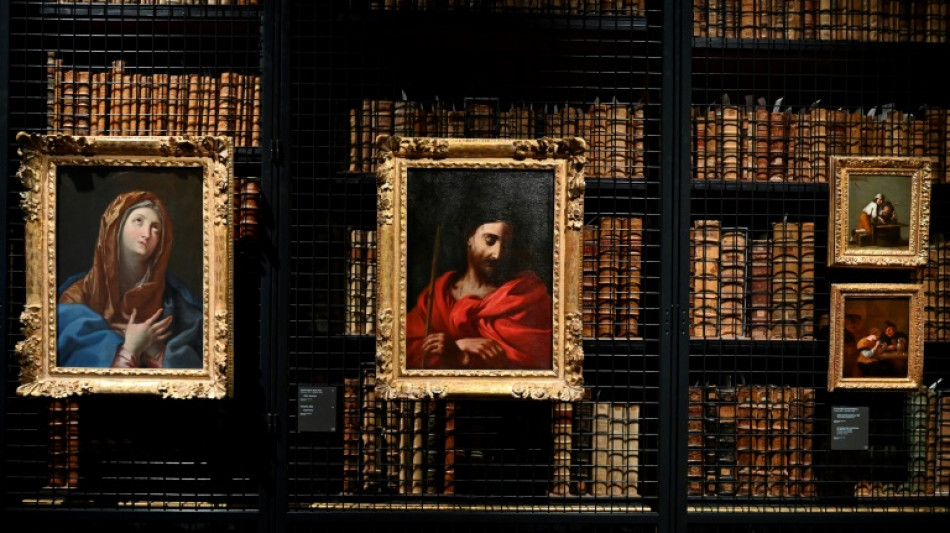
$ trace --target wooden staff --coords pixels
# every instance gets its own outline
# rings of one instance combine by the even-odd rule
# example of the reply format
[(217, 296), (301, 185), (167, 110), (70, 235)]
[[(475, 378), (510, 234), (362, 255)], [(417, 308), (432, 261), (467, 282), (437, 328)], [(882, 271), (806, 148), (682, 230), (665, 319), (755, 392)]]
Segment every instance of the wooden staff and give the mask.
[[(427, 297), (426, 308), (425, 331), (424, 340), (429, 334), (431, 317), (434, 298), (434, 286), (440, 241), (441, 225), (437, 225), (436, 227), (430, 272), (429, 286)], [(425, 364), (425, 355), (423, 354), (421, 358), (421, 366), (424, 370)]]
[(427, 301), (425, 329), (425, 336), (428, 336), (430, 327), (430, 323), (432, 312), (432, 308), (434, 300), (434, 284), (439, 250), (441, 229), (441, 225), (437, 225), (435, 233), (433, 251), (431, 265), (430, 269), (429, 290), (427, 297)]

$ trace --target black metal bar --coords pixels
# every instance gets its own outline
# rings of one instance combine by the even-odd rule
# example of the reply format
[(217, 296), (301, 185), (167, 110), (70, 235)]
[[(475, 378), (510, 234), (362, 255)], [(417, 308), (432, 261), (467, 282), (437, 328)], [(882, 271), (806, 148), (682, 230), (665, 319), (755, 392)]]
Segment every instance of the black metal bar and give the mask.
[[(0, 7), (0, 59), (0, 96), (0, 115), (3, 119), (4, 126), (0, 130), (0, 170), (6, 174), (8, 180), (14, 179), (10, 176), (11, 167), (8, 155), (15, 152), (13, 147), (8, 144), (10, 123), (9, 97), (10, 75), (9, 69), (10, 47), (10, 7), (8, 2), (1, 2)], [(8, 333), (7, 328), (9, 311), (7, 234), (8, 230), (7, 219), (9, 191), (5, 189), (0, 194), (0, 227), (3, 231), (3, 235), (0, 239), (0, 309), (0, 338), (6, 340)], [(0, 428), (6, 428), (7, 402), (7, 369), (9, 365), (5, 361), (0, 366)], [(0, 431), (0, 492), (7, 495), (8, 476), (6, 474), (6, 431)]]
[(272, 418), (269, 430), (271, 448), (268, 462), (273, 482), (268, 489), (268, 497), (262, 503), (265, 509), (266, 519), (262, 521), (262, 531), (287, 531), (287, 438), (288, 432), (287, 341), (289, 269), (289, 241), (290, 182), (289, 158), (272, 145), (290, 139), (291, 65), (292, 6), (288, 0), (265, 2), (263, 33), (263, 71), (268, 91), (263, 103), (262, 116), (267, 118), (266, 136), (268, 149), (263, 150), (262, 166), (265, 170), (263, 187), (268, 208), (268, 259), (265, 263), (262, 280), (261, 364), (266, 373), (264, 381), (268, 388), (268, 411)]
[(685, 533), (689, 526), (686, 510), (686, 431), (687, 407), (684, 399), (688, 383), (687, 362), (688, 349), (685, 317), (689, 304), (688, 294), (689, 274), (688, 255), (681, 252), (688, 249), (689, 222), (690, 142), (690, 117), (689, 113), (691, 60), (691, 10), (673, 0), (663, 2), (664, 25), (663, 114), (664, 133), (662, 150), (664, 232), (661, 253), (667, 275), (661, 279), (666, 329), (661, 336), (661, 362), (661, 375), (665, 375), (666, 392), (661, 402), (661, 434), (670, 436), (660, 446), (667, 453), (660, 461), (661, 481), (666, 480), (660, 506), (661, 533)]

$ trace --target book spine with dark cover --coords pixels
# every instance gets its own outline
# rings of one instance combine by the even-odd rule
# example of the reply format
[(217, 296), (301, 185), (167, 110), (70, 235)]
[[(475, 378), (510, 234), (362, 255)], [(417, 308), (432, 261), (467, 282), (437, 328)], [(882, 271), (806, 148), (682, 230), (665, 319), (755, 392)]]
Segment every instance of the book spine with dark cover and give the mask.
[(621, 218), (620, 251), (620, 274), (618, 282), (617, 314), (618, 328), (618, 336), (625, 338), (636, 338), (640, 336), (639, 330), (642, 288), (643, 219), (634, 217)]
[(704, 395), (703, 387), (697, 386), (690, 386), (688, 390), (687, 450), (687, 495), (696, 497), (703, 496), (704, 478), (705, 474), (703, 464), (704, 459), (705, 425), (705, 412), (703, 403)]
[(568, 496), (571, 492), (571, 454), (573, 446), (572, 438), (573, 428), (573, 404), (569, 402), (554, 402), (552, 406), (552, 482), (550, 494), (556, 496)]
[(581, 298), (582, 302), (583, 336), (587, 338), (592, 338), (596, 337), (597, 315), (598, 268), (599, 251), (599, 230), (597, 225), (591, 224), (585, 224), (582, 229), (582, 248), (583, 252), (582, 269), (582, 291)]
[(720, 323), (720, 337), (725, 338), (745, 338), (745, 303), (747, 295), (747, 261), (748, 231), (744, 228), (733, 228), (722, 228), (720, 283), (719, 301)]
[(950, 496), (950, 393), (940, 390), (937, 401), (936, 457), (935, 474), (935, 495), (942, 496)]
[(344, 378), (343, 415), (343, 472), (342, 481), (344, 494), (352, 494), (358, 491), (360, 455), (360, 433), (361, 429), (360, 410), (361, 400), (359, 378)]
[(597, 319), (596, 336), (609, 338), (615, 336), (617, 331), (616, 303), (618, 290), (620, 282), (620, 218), (604, 216), (599, 220), (598, 235), (597, 293), (596, 297), (597, 307)]
[(691, 280), (690, 305), (691, 313), (690, 336), (694, 338), (715, 338), (720, 335), (719, 322), (720, 299), (719, 301), (721, 223), (716, 220), (698, 220), (693, 223), (690, 236), (691, 250)]

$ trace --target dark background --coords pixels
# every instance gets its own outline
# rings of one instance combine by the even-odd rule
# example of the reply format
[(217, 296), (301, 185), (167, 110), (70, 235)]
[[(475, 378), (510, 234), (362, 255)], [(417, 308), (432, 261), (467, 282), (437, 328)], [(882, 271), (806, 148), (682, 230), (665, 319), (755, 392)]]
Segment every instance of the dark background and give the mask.
[(549, 293), (552, 289), (552, 280), (554, 213), (554, 170), (412, 169), (407, 172), (407, 308), (413, 308), (419, 293), (428, 283), (430, 272), (436, 225), (442, 224), (439, 257), (436, 269), (437, 276), (450, 269), (464, 268), (466, 259), (464, 227), (469, 220), (480, 212), (500, 209), (514, 214), (520, 228), (520, 238), (530, 262), (521, 268), (534, 270), (547, 284)]
[(164, 204), (172, 223), (173, 246), (167, 271), (184, 282), (196, 297), (200, 297), (202, 290), (202, 169), (197, 167), (164, 168), (150, 167), (60, 166), (57, 173), (56, 220), (56, 247), (57, 287), (68, 277), (91, 268), (102, 213), (118, 194), (134, 190), (147, 190), (156, 194)]

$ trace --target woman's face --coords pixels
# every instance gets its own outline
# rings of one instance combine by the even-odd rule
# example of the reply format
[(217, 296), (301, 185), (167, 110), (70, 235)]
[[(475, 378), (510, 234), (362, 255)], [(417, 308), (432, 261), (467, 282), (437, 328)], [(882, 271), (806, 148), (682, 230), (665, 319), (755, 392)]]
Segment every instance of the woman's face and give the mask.
[(161, 222), (157, 213), (150, 207), (140, 207), (133, 210), (129, 215), (124, 224), (121, 232), (120, 241), (123, 252), (144, 261), (150, 258), (156, 249), (161, 239)]

